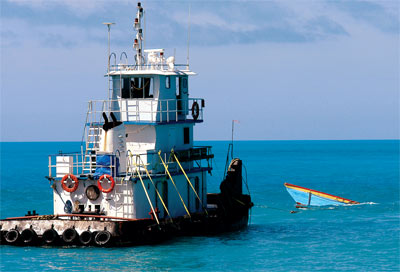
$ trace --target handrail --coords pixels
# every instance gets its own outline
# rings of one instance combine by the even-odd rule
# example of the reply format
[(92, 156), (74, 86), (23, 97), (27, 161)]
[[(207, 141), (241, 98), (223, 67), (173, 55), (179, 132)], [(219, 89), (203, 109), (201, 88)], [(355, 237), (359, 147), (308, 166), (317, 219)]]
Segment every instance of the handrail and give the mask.
[(144, 167), (146, 174), (151, 182), (165, 210), (169, 216), (172, 222), (172, 217), (167, 207), (158, 190), (154, 183), (148, 170), (146, 166), (142, 160), (139, 154), (135, 156), (139, 159), (139, 163), (142, 162), (141, 166), (142, 165)]
[[(49, 160), (49, 177), (52, 177), (52, 169), (57, 167), (60, 166), (64, 168), (68, 166), (72, 168), (72, 170), (67, 172), (71, 174), (77, 175), (82, 174), (93, 174), (92, 170), (94, 170), (98, 167), (114, 169), (113, 171), (115, 171), (116, 167), (116, 161), (111, 164), (112, 165), (106, 166), (98, 165), (90, 160), (88, 163), (85, 159), (86, 155), (84, 156), (81, 155), (86, 154), (87, 150), (79, 152), (74, 152), (58, 154), (53, 154), (48, 156)], [(73, 161), (70, 163), (66, 165), (58, 165), (57, 161), (53, 165), (53, 160), (58, 158), (56, 157), (73, 157)], [(116, 155), (114, 154), (110, 154), (114, 156)], [(90, 169), (90, 171), (86, 170)], [(56, 174), (57, 176), (57, 171)]]
[[(57, 167), (57, 163), (54, 163), (55, 158), (61, 156), (69, 157), (73, 156), (74, 160), (72, 164), (72, 168), (73, 174), (92, 174), (93, 172), (98, 166), (95, 161), (90, 159), (97, 154), (92, 154), (88, 152), (90, 150), (86, 149), (81, 151), (73, 152), (67, 152), (55, 154), (51, 154), (48, 156), (49, 160), (49, 177), (53, 176), (52, 175), (52, 169)], [(126, 175), (130, 174), (128, 173), (134, 174), (134, 166), (130, 164), (129, 157), (132, 161), (132, 164), (134, 164), (132, 157), (135, 156), (139, 156), (142, 163), (139, 168), (143, 167), (149, 176), (150, 174), (142, 158), (144, 156), (153, 156), (159, 153), (154, 149), (152, 150), (148, 150), (144, 153), (136, 154), (132, 153), (131, 150), (127, 150), (127, 155), (128, 159), (126, 162)], [(197, 146), (190, 149), (181, 150), (177, 150), (173, 151), (177, 154), (180, 154), (180, 152), (188, 152), (192, 154), (195, 153), (196, 155), (199, 151), (198, 150), (207, 149), (207, 154), (209, 154), (211, 150), (211, 146)], [(190, 160), (197, 161), (209, 158), (205, 157), (197, 157)], [(165, 157), (170, 157), (173, 155), (169, 152), (165, 152)], [(165, 161), (166, 164), (171, 165), (176, 165), (176, 162), (169, 162)], [(111, 165), (110, 167), (115, 167), (115, 165)], [(160, 165), (162, 163), (155, 163)]]
[(191, 218), (190, 212), (189, 211), (178, 189), (168, 169), (168, 167), (165, 163), (161, 156), (161, 149), (158, 153), (158, 155), (168, 175), (176, 190), (185, 209), (189, 217)]
[(185, 177), (186, 177), (187, 181), (191, 187), (196, 196), (200, 202), (203, 208), (207, 215), (208, 215), (208, 211), (207, 210), (204, 206), (202, 201), (199, 196), (197, 192), (190, 181), (190, 180), (187, 175), (185, 171), (179, 161), (173, 150), (172, 148), (171, 153), (175, 159), (181, 170)]
[[(75, 151), (73, 152), (66, 152), (49, 154), (49, 156), (61, 156), (76, 155), (80, 155), (81, 153), (81, 151)], [(157, 153), (159, 152), (154, 149), (150, 149), (152, 150), (147, 150), (147, 152), (146, 153), (134, 154), (134, 156), (138, 155), (142, 156), (147, 155), (152, 155), (159, 154)], [(211, 146), (194, 146), (190, 149), (194, 150), (208, 148), (206, 149), (210, 149), (213, 147)], [(185, 151), (189, 149), (185, 149), (183, 150), (174, 150), (175, 153), (177, 153), (181, 151)], [(133, 154), (129, 149), (128, 152), (132, 153)], [(130, 156), (129, 153), (128, 156)], [(167, 154), (169, 154), (168, 152)]]
[(122, 61), (122, 56), (125, 55), (126, 64), (124, 65), (128, 65), (128, 57), (126, 53), (127, 52), (122, 52), (120, 56), (120, 61)]
[(149, 196), (146, 188), (143, 181), (139, 171), (139, 169), (135, 163), (135, 167), (142, 186), (148, 201), (150, 206), (158, 225), (160, 225), (160, 224), (156, 211), (155, 211), (152, 203)]
[(119, 118), (121, 121), (146, 122), (175, 122), (184, 120), (203, 121), (203, 107), (198, 107), (199, 114), (193, 117), (193, 119), (187, 117), (191, 114), (192, 109), (191, 108), (193, 104), (203, 100), (200, 98), (176, 99), (158, 99), (150, 98), (128, 99), (123, 99), (104, 100), (95, 100), (89, 101), (88, 112), (90, 116), (91, 123), (96, 122), (100, 122), (102, 118), (101, 115), (103, 112), (120, 114)]
[[(116, 66), (116, 55), (113, 51), (109, 56), (109, 60), (108, 60), (110, 64), (111, 60), (111, 57), (114, 56), (114, 65), (112, 66)], [(112, 65), (110, 65), (110, 69), (111, 69)]]
[[(87, 101), (90, 102), (95, 102), (95, 103), (99, 102), (103, 103), (104, 102), (111, 102), (128, 101), (134, 101), (138, 100), (139, 101), (145, 100), (152, 101), (182, 101), (185, 99), (167, 99), (149, 98), (134, 98), (130, 99), (118, 98), (120, 99), (114, 99), (108, 100), (100, 99)], [(190, 100), (199, 101), (204, 100), (204, 98), (189, 98), (186, 100)]]
[[(110, 67), (109, 71), (111, 72), (126, 71), (139, 70), (139, 68), (141, 68), (140, 70), (143, 70), (143, 68), (148, 68), (148, 70), (159, 70), (176, 71), (177, 69), (170, 70), (168, 64), (159, 62), (161, 63), (149, 64), (143, 64), (139, 65), (135, 64), (125, 64), (121, 67), (120, 65), (110, 65)], [(189, 71), (187, 68), (187, 64), (174, 64), (174, 68), (181, 67), (185, 67), (184, 71)]]

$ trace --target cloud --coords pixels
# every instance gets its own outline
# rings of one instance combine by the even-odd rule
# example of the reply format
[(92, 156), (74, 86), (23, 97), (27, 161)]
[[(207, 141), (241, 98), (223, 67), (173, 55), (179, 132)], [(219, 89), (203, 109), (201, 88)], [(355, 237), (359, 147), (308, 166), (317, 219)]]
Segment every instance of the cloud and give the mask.
[[(33, 25), (21, 19), (2, 19), (1, 44), (2, 47), (15, 46), (30, 46), (53, 47), (63, 47), (68, 48), (78, 46), (82, 46), (97, 42), (97, 40), (88, 38), (89, 37), (99, 37), (100, 35), (99, 30), (95, 29), (87, 29), (76, 26), (58, 25)], [(103, 33), (104, 39), (102, 40), (106, 41), (106, 35)]]
[[(394, 16), (397, 4), (387, 1), (381, 4), (371, 1), (364, 1), (351, 4), (344, 2), (318, 1), (200, 1), (191, 1), (191, 45), (206, 46), (268, 42), (283, 43), (299, 43), (328, 40), (354, 35), (371, 27), (392, 34), (398, 34), (398, 19)], [(2, 5), (2, 21), (6, 26), (11, 18), (26, 22), (26, 33), (30, 27), (36, 35), (18, 35), (13, 37), (6, 33), (1, 36), (8, 41), (4, 45), (10, 44), (9, 38), (17, 44), (23, 42), (27, 36), (35, 42), (43, 43), (47, 46), (60, 46), (71, 47), (87, 43), (105, 43), (106, 31), (101, 22), (112, 21), (118, 24), (112, 28), (112, 44), (119, 46), (130, 47), (134, 34), (132, 23), (136, 8), (136, 3), (128, 0), (100, 1), (51, 0), (7, 0), (6, 5)], [(187, 42), (188, 16), (189, 4), (184, 1), (145, 1), (144, 5), (146, 12), (146, 46), (167, 47), (185, 46)], [(18, 26), (7, 28), (17, 34)]]
[[(267, 137), (277, 139), (354, 138), (398, 138), (398, 96), (399, 68), (398, 33), (382, 26), (378, 19), (386, 16), (390, 24), (394, 23), (395, 3), (381, 5), (367, 2), (362, 11), (325, 1), (270, 1), (202, 2), (196, 1), (192, 3), (191, 67), (201, 75), (191, 80), (191, 95), (204, 97), (207, 101), (207, 128), (195, 136), (210, 140), (209, 131), (215, 131), (213, 138), (224, 139), (229, 131), (229, 126), (223, 127), (239, 116), (244, 127), (240, 139), (263, 139)], [(24, 135), (29, 135), (30, 139), (54, 139), (54, 131), (72, 131), (72, 133), (56, 133), (66, 140), (75, 140), (81, 137), (80, 124), (75, 121), (84, 119), (85, 100), (106, 96), (107, 81), (103, 76), (107, 62), (107, 31), (102, 22), (109, 20), (117, 23), (112, 29), (112, 51), (119, 51), (120, 47), (127, 50), (130, 63), (134, 53), (131, 47), (134, 32), (132, 28), (135, 6), (133, 1), (101, 2), (96, 6), (83, 2), (80, 8), (76, 3), (57, 0), (51, 4), (49, 1), (29, 2), (2, 1), (1, 27), (2, 67), (6, 67), (2, 76), (2, 112), (5, 125), (2, 136), (8, 140), (26, 140)], [(165, 3), (146, 1), (146, 47), (177, 47), (177, 60), (185, 59), (186, 50), (178, 50), (186, 45), (187, 34), (188, 4), (182, 1)], [(52, 116), (55, 126), (32, 131), (29, 125), (41, 116)], [(26, 124), (22, 132), (15, 128), (15, 124)], [(221, 111), (221, 101), (228, 105)], [(33, 103), (36, 113), (29, 112)], [(30, 71), (21, 76), (21, 71)], [(61, 123), (55, 120), (66, 120)]]
[(333, 1), (328, 3), (329, 5), (342, 12), (346, 13), (354, 19), (362, 22), (369, 25), (377, 28), (385, 32), (389, 32), (398, 34), (399, 30), (399, 25), (400, 21), (399, 16), (399, 1)]
[[(199, 12), (193, 12), (190, 17), (190, 21), (191, 25), (197, 26), (203, 28), (216, 28), (227, 31), (236, 32), (244, 32), (257, 30), (258, 27), (254, 24), (243, 22), (239, 20), (231, 22), (214, 13), (205, 11), (201, 11)], [(183, 25), (188, 24), (188, 14), (181, 12), (176, 12), (170, 17), (175, 21)]]
[[(24, 7), (27, 7), (38, 10), (49, 10), (59, 8), (66, 8), (71, 11), (80, 16), (86, 16), (95, 12), (100, 9), (103, 9), (106, 4), (106, 1), (99, 1), (87, 0), (83, 1), (79, 0), (5, 0), (9, 3)], [(125, 0), (120, 2), (126, 2)]]

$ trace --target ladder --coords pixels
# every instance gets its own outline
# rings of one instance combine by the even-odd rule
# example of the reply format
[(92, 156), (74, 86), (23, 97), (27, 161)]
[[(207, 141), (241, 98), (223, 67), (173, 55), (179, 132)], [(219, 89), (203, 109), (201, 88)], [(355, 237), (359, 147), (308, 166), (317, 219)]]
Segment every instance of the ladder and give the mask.
[(87, 172), (92, 173), (95, 171), (96, 163), (96, 154), (98, 150), (99, 152), (100, 146), (100, 139), (102, 127), (100, 124), (91, 124), (88, 128), (88, 130), (86, 140), (86, 147), (84, 159), (83, 172)]
[(131, 121), (139, 121), (139, 102), (136, 100), (127, 100), (121, 103), (125, 103), (125, 109), (126, 119), (124, 120)]
[(116, 190), (118, 197), (118, 201), (115, 202), (116, 208), (115, 212), (115, 216), (119, 217), (128, 218), (134, 218), (135, 213), (134, 212), (134, 208), (133, 189), (132, 185), (130, 182), (122, 180), (121, 183), (117, 183), (117, 186), (120, 186), (119, 190)]

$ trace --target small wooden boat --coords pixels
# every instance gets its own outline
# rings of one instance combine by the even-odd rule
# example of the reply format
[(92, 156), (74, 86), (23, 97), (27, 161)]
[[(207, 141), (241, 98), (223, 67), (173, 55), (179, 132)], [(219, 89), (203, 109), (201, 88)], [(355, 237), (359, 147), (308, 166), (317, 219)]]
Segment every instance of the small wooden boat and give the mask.
[(316, 206), (337, 205), (344, 205), (359, 204), (359, 202), (337, 196), (318, 191), (295, 185), (287, 183), (283, 183), (291, 196), (296, 202), (298, 208), (309, 206)]

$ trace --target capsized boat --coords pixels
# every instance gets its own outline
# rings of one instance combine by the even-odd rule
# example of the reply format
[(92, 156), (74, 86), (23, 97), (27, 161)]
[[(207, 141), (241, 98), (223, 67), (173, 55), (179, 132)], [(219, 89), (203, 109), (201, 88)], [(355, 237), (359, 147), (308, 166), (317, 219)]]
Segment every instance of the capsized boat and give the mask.
[(307, 188), (287, 183), (284, 183), (284, 185), (291, 196), (296, 202), (298, 206), (296, 207), (316, 206), (339, 205), (344, 205), (359, 204), (359, 202), (337, 196), (322, 192)]
[[(49, 189), (53, 192), (53, 214), (43, 215), (28, 211), (26, 216), (7, 218), (0, 221), (0, 244), (21, 245), (123, 246), (127, 245), (156, 243), (171, 237), (185, 235), (201, 235), (244, 228), (248, 226), (249, 210), (253, 205), (249, 194), (242, 193), (242, 160), (232, 158), (220, 187), (220, 193), (207, 193), (207, 178), (213, 169), (212, 164), (213, 154), (210, 146), (196, 146), (193, 140), (194, 126), (203, 122), (204, 98), (190, 98), (189, 77), (196, 74), (189, 69), (189, 63), (184, 65), (176, 64), (174, 56), (166, 57), (164, 49), (144, 49), (143, 18), (145, 14), (142, 5), (138, 3), (134, 26), (137, 33), (133, 42), (133, 64), (128, 64), (129, 53), (121, 52), (119, 65), (115, 53), (107, 53), (108, 66), (105, 76), (108, 82), (108, 100), (89, 101), (81, 150), (73, 153), (60, 153), (49, 156), (49, 173), (47, 177), (51, 185)], [(110, 34), (111, 23), (105, 23)]]

